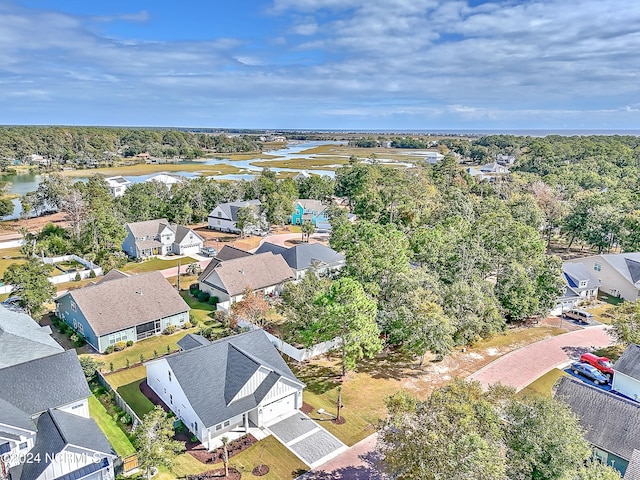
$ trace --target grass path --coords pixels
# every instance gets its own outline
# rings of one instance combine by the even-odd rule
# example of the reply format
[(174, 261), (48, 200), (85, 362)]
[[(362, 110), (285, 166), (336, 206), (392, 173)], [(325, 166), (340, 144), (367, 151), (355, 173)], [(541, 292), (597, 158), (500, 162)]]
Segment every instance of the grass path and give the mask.
[(118, 455), (124, 457), (134, 454), (136, 451), (124, 432), (118, 426), (113, 418), (108, 413), (102, 404), (93, 395), (88, 399), (90, 415), (96, 422)]

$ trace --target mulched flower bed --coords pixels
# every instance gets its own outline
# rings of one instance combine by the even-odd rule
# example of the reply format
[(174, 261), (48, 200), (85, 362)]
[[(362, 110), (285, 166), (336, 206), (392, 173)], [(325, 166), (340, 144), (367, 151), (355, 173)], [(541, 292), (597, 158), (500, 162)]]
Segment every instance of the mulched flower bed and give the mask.
[[(222, 462), (223, 456), (223, 449), (221, 448), (210, 452), (206, 450), (202, 444), (192, 444), (189, 442), (186, 443), (187, 452), (202, 463), (211, 464)], [(227, 451), (230, 459), (248, 448), (258, 441), (252, 434), (248, 434), (238, 439), (230, 442), (227, 446)]]
[(314, 411), (314, 409), (312, 406), (305, 402), (304, 401), (301, 409), (299, 410), (303, 411), (301, 412), (308, 415)]
[(241, 473), (236, 469), (230, 466), (228, 470), (229, 475), (225, 477), (225, 472), (224, 468), (207, 471), (201, 474), (186, 477), (187, 480), (206, 480), (214, 478), (224, 478), (230, 480), (241, 480)]
[(333, 419), (330, 421), (334, 424), (338, 425), (342, 425), (346, 423), (346, 419), (341, 415), (340, 419)]
[(269, 471), (269, 466), (264, 464), (262, 464), (253, 468), (252, 473), (255, 476), (263, 476), (270, 472)]

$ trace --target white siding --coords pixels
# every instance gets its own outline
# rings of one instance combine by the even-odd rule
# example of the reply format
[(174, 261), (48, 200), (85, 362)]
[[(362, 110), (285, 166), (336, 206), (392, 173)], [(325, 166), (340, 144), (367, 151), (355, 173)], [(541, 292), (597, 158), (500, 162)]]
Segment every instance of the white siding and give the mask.
[(619, 372), (614, 369), (614, 373), (612, 385), (612, 390), (620, 393), (632, 399), (640, 400), (640, 381), (637, 380), (625, 374)]
[[(4, 443), (8, 441), (11, 450), (5, 455), (5, 464), (8, 469), (18, 464), (21, 456), (25, 455), (34, 445), (36, 435), (35, 432), (30, 432), (3, 424), (4, 425), (0, 425), (0, 443)], [(19, 439), (10, 438), (7, 436), (3, 436), (3, 432), (10, 434), (19, 436)], [(21, 444), (23, 448), (20, 448)]]
[[(66, 446), (55, 458), (38, 478), (38, 480), (53, 480), (74, 471), (93, 463), (96, 460), (101, 460), (105, 456), (97, 454), (94, 458), (95, 452), (71, 446)], [(100, 479), (105, 480), (114, 478), (113, 471), (112, 458), (109, 457), (109, 467), (101, 472), (97, 472), (90, 477), (92, 479)], [(45, 461), (43, 458), (39, 461)]]
[(264, 405), (276, 400), (301, 390), (300, 387), (294, 386), (288, 383), (281, 378), (272, 388), (262, 401), (260, 405)]
[(261, 366), (253, 375), (249, 380), (236, 395), (233, 399), (232, 402), (251, 394), (253, 394), (257, 388), (267, 376), (270, 372), (269, 370)]
[[(153, 390), (176, 415), (184, 424), (188, 428), (203, 442), (207, 439), (204, 425), (192, 408), (188, 400), (170, 367), (166, 359), (160, 359), (146, 364), (148, 386)], [(169, 380), (169, 372), (171, 372), (171, 380)]]
[(90, 418), (88, 403), (88, 399), (84, 399), (82, 400), (58, 407), (57, 406), (57, 410), (59, 410), (76, 415), (86, 418)]

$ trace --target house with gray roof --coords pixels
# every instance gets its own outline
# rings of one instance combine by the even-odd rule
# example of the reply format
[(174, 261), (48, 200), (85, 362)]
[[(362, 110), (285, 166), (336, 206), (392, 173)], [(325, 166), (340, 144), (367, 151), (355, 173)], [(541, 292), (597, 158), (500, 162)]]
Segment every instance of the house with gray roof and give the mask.
[(248, 288), (255, 292), (260, 292), (266, 295), (278, 295), (287, 281), (295, 280), (295, 276), (282, 256), (267, 252), (259, 254), (244, 256), (223, 261), (213, 258), (198, 278), (199, 289), (208, 293), (213, 297), (218, 297), (217, 308), (225, 311), (229, 310), (232, 304), (242, 300), (244, 291)]
[(614, 372), (611, 389), (627, 397), (640, 402), (640, 346), (636, 344), (630, 344), (612, 367)]
[(496, 162), (492, 162), (478, 167), (478, 170), (486, 174), (498, 174), (502, 175), (510, 173), (508, 168)]
[(275, 255), (281, 255), (295, 274), (296, 279), (301, 279), (309, 271), (314, 271), (317, 275), (338, 271), (345, 265), (345, 256), (325, 245), (320, 243), (309, 243), (299, 244), (289, 248), (267, 242), (263, 242), (255, 253), (258, 254), (267, 252), (271, 252)]
[(632, 253), (608, 254), (602, 254), (570, 260), (567, 263), (581, 264), (599, 280), (599, 292), (630, 301), (635, 301), (638, 299), (640, 290), (640, 252), (630, 252)]
[(169, 254), (182, 255), (198, 254), (204, 246), (204, 239), (191, 229), (177, 224), (172, 224), (165, 218), (153, 220), (128, 223), (124, 226), (127, 234), (122, 244), (122, 250), (133, 258), (146, 258), (157, 255), (165, 255)]
[(251, 207), (255, 207), (256, 215), (254, 220), (257, 228), (262, 228), (266, 222), (264, 215), (260, 212), (262, 204), (257, 198), (256, 200), (229, 202), (223, 203), (216, 206), (208, 215), (208, 228), (215, 230), (236, 233), (241, 233), (236, 224), (238, 220), (238, 211), (244, 208)]
[(159, 271), (117, 278), (69, 291), (56, 300), (56, 315), (67, 323), (77, 332), (84, 336), (88, 344), (102, 354), (107, 347), (114, 345), (118, 342), (137, 341), (161, 333), (171, 325), (181, 328), (189, 321), (189, 306), (175, 289)]
[(63, 479), (67, 480), (84, 478), (99, 480), (113, 479), (113, 460), (115, 456), (110, 445), (96, 424), (89, 416), (88, 398), (91, 394), (87, 384), (75, 350), (70, 350), (0, 368), (0, 471), (11, 480), (50, 480)]
[(49, 326), (41, 326), (22, 310), (10, 305), (0, 304), (0, 368), (4, 368), (12, 365), (47, 356), (64, 351), (62, 347), (51, 337), (51, 330)]
[(564, 401), (577, 416), (580, 424), (585, 432), (585, 438), (593, 447), (593, 454), (595, 458), (605, 464), (612, 466), (624, 475), (635, 450), (640, 450), (640, 404), (603, 390), (571, 377), (562, 377), (555, 388), (555, 398)]
[(562, 268), (565, 284), (562, 291), (562, 295), (557, 299), (557, 303), (551, 313), (555, 315), (559, 315), (577, 307), (580, 303), (597, 298), (599, 287), (599, 281), (583, 264), (564, 262)]
[(105, 181), (108, 187), (110, 195), (114, 198), (124, 196), (125, 190), (133, 183), (125, 178), (121, 176), (114, 176), (112, 177), (105, 178)]
[(202, 345), (192, 347), (174, 354), (146, 362), (148, 385), (203, 444), (206, 448), (211, 449), (217, 446), (222, 436), (235, 432), (246, 433), (251, 426), (260, 428), (270, 424), (283, 416), (292, 414), (302, 406), (302, 393), (304, 386), (295, 376), (261, 329), (236, 335)]
[(295, 225), (300, 225), (306, 222), (310, 222), (317, 228), (325, 230), (330, 230), (331, 228), (326, 210), (328, 206), (319, 200), (309, 199), (300, 199), (295, 202), (294, 210), (291, 216), (291, 223)]

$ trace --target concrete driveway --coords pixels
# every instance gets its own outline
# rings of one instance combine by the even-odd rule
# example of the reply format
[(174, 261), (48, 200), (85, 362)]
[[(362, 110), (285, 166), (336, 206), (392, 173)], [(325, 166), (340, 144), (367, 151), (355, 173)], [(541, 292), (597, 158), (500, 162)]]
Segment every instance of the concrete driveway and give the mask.
[(582, 353), (589, 351), (594, 347), (599, 348), (611, 345), (613, 341), (603, 324), (563, 334), (540, 341), (509, 353), (501, 357), (469, 376), (468, 379), (478, 381), (485, 387), (498, 382), (508, 385), (520, 390), (554, 368), (563, 367), (573, 361), (577, 360)]
[(275, 423), (267, 427), (268, 431), (309, 467), (313, 468), (326, 462), (347, 450), (347, 446), (302, 412), (296, 412), (295, 414), (279, 420)]

